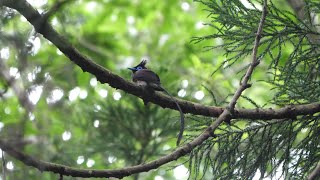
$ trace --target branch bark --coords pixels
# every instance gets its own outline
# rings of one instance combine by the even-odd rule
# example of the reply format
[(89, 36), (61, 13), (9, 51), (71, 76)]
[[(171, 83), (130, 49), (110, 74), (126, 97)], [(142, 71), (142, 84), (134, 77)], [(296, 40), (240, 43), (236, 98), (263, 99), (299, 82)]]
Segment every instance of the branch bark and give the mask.
[[(145, 99), (143, 95), (141, 87), (138, 86), (107, 70), (94, 62), (83, 55), (67, 41), (64, 37), (57, 33), (47, 21), (45, 17), (39, 14), (37, 10), (32, 7), (26, 0), (0, 0), (0, 6), (6, 6), (16, 10), (28, 20), (33, 25), (37, 32), (41, 34), (50, 41), (72, 61), (80, 67), (84, 72), (88, 72), (94, 75), (102, 83), (108, 83), (111, 87), (122, 90), (138, 97)], [(313, 114), (319, 112), (320, 112), (320, 103), (311, 103), (313, 104), (301, 105), (293, 105), (278, 109), (234, 109), (232, 115), (232, 119), (257, 119), (268, 120), (275, 119), (292, 118), (301, 115)], [(188, 101), (176, 99), (184, 113), (190, 113), (195, 115), (199, 115), (211, 117), (219, 117), (225, 109), (221, 107), (210, 106), (206, 106)], [(147, 99), (147, 100), (164, 108), (168, 108), (178, 110), (177, 107), (172, 99), (160, 93), (156, 93)]]
[[(229, 110), (233, 110), (236, 103), (241, 94), (248, 87), (248, 82), (253, 72), (254, 68), (258, 65), (258, 61), (256, 57), (257, 51), (261, 37), (262, 28), (267, 14), (267, 0), (264, 0), (263, 9), (254, 45), (252, 61), (243, 79), (242, 83), (236, 92), (228, 106), (230, 108), (225, 108), (215, 122), (211, 125), (199, 136), (190, 142), (171, 153), (158, 159), (145, 164), (125, 168), (116, 170), (90, 170), (78, 169), (56, 164), (46, 162), (38, 160), (16, 150), (7, 143), (0, 139), (0, 148), (5, 151), (10, 155), (30, 166), (35, 167), (41, 171), (49, 171), (63, 175), (68, 175), (80, 177), (114, 177), (121, 178), (136, 173), (148, 171), (157, 168), (162, 165), (178, 159), (179, 158), (191, 152), (196, 146), (201, 145), (204, 141), (213, 136), (215, 129), (224, 121), (229, 121), (232, 117)], [(58, 40), (52, 40), (54, 44), (72, 60), (84, 70), (93, 70), (96, 68), (100, 71), (97, 77), (102, 82), (107, 82), (112, 85), (134, 91), (128, 91), (133, 94), (137, 92), (137, 95), (142, 95), (137, 91), (139, 89), (121, 78), (122, 81), (118, 84), (113, 81), (119, 77), (106, 70), (84, 57), (80, 55), (80, 53), (64, 40), (59, 39), (67, 43), (63, 45), (59, 44), (61, 41), (55, 42)], [(25, 1), (20, 0), (20, 1), (14, 3), (19, 5), (16, 7), (11, 4), (7, 5), (10, 7), (14, 7), (22, 14), (33, 24), (35, 24), (37, 31), (42, 33), (46, 38), (53, 34), (55, 36), (60, 37), (50, 26), (47, 22), (42, 22), (40, 27), (37, 27), (38, 21), (31, 18), (37, 16), (41, 20), (41, 16), (28, 4), (28, 8), (21, 8), (21, 5), (27, 5)], [(23, 12), (30, 8), (33, 9), (33, 15)], [(114, 79), (109, 80), (99, 76), (105, 74)], [(73, 53), (83, 59), (76, 60)], [(67, 53), (72, 51), (71, 55)]]

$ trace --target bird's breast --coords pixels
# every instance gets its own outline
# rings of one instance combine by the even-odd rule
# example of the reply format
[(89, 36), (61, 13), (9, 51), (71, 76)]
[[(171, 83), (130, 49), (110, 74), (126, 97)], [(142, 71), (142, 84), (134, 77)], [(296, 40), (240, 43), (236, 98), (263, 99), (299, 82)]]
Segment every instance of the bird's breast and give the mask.
[(134, 81), (138, 86), (147, 86), (147, 82), (145, 81), (138, 80)]

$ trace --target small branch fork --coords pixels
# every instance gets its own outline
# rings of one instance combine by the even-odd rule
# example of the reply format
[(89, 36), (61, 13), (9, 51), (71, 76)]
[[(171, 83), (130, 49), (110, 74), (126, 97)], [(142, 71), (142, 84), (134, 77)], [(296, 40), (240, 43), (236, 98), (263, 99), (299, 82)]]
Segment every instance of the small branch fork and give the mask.
[(234, 113), (234, 109), (237, 101), (241, 95), (244, 90), (251, 86), (251, 85), (248, 84), (248, 82), (252, 74), (255, 67), (259, 64), (259, 60), (257, 58), (257, 53), (259, 44), (261, 37), (263, 26), (264, 23), (266, 18), (267, 10), (267, 0), (264, 0), (264, 2), (262, 14), (258, 28), (256, 35), (256, 36), (252, 53), (253, 55), (251, 64), (248, 69), (242, 81), (240, 86), (235, 93), (229, 105), (229, 110)]
[[(155, 169), (165, 164), (175, 160), (191, 152), (197, 146), (201, 145), (204, 141), (213, 136), (216, 128), (224, 121), (229, 121), (234, 118), (263, 119), (267, 119), (292, 117), (292, 112), (297, 113), (297, 109), (301, 113), (296, 115), (312, 114), (320, 111), (320, 103), (288, 107), (276, 110), (243, 110), (235, 110), (235, 106), (243, 91), (250, 86), (248, 82), (252, 74), (254, 69), (259, 63), (257, 59), (257, 52), (261, 36), (262, 29), (267, 13), (267, 0), (264, 0), (263, 9), (254, 45), (252, 61), (240, 85), (227, 108), (211, 107), (204, 106), (186, 101), (178, 101), (185, 113), (197, 114), (207, 116), (219, 116), (215, 122), (206, 129), (203, 133), (193, 140), (185, 145), (177, 149), (170, 154), (164, 156), (158, 159), (145, 164), (128, 167), (122, 169), (108, 170), (80, 169), (38, 160), (15, 149), (8, 143), (0, 139), (0, 148), (11, 156), (23, 162), (24, 164), (35, 167), (41, 171), (48, 171), (60, 174), (60, 176), (89, 177), (113, 177), (122, 178), (136, 173), (145, 172)], [(15, 9), (20, 13), (34, 26), (36, 30), (49, 40), (72, 61), (80, 67), (85, 73), (86, 71), (96, 76), (101, 83), (106, 83), (115, 88), (120, 89), (137, 96), (142, 97), (140, 88), (116, 75), (105, 69), (82, 55), (68, 42), (53, 29), (44, 19), (33, 7), (24, 0), (0, 0), (0, 6), (6, 6)], [(175, 105), (171, 100), (160, 95), (156, 94), (150, 101), (163, 107), (175, 109)]]

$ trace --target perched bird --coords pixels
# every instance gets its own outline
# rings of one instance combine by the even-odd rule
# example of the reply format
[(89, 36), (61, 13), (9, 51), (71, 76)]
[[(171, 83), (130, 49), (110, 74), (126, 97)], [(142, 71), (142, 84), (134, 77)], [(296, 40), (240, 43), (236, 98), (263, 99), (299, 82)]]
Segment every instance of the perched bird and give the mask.
[(177, 106), (179, 110), (180, 114), (180, 131), (178, 135), (177, 142), (177, 144), (178, 146), (182, 138), (184, 129), (184, 115), (179, 105), (175, 99), (168, 91), (164, 89), (161, 85), (160, 79), (158, 75), (152, 71), (146, 68), (145, 66), (147, 62), (148, 61), (144, 60), (141, 62), (136, 66), (131, 68), (127, 68), (129, 69), (133, 72), (132, 77), (133, 82), (134, 82), (138, 85), (151, 88), (156, 91), (163, 91), (171, 97)]

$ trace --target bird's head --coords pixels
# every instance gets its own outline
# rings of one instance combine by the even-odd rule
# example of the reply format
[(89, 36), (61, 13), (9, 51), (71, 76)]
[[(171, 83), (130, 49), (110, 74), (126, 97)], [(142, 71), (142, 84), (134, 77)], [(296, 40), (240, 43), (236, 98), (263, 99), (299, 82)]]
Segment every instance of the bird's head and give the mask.
[(137, 71), (144, 69), (147, 69), (145, 66), (147, 62), (146, 60), (142, 60), (137, 66), (131, 68), (127, 68), (129, 69), (134, 73)]

